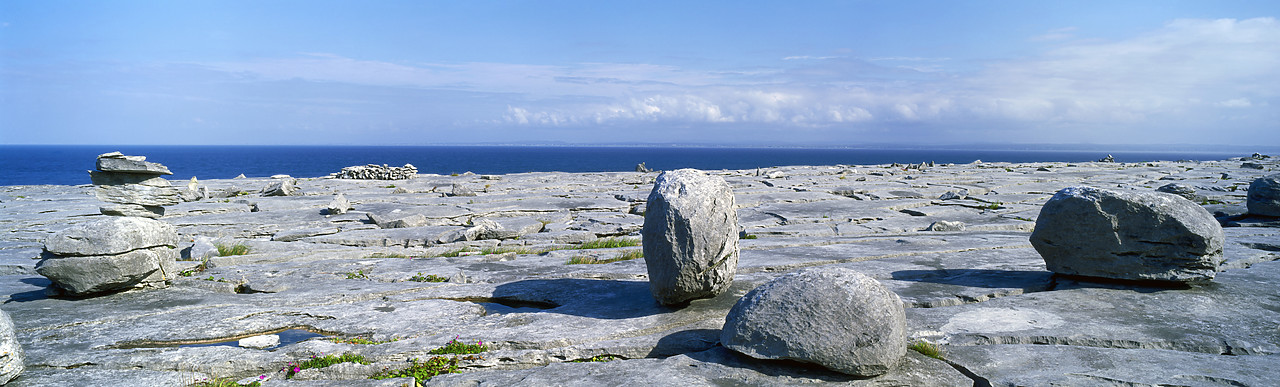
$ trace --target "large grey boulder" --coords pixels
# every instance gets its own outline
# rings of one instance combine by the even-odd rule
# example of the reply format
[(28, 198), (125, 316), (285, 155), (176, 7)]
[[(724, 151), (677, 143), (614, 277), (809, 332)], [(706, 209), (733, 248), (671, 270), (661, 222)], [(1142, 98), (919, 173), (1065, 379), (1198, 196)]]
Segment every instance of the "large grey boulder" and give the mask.
[(1059, 191), (1043, 206), (1029, 241), (1044, 260), (1049, 270), (1055, 273), (1129, 280), (1196, 282), (1212, 280), (1223, 260), (1224, 234), (1219, 224), (1207, 210), (1179, 196), (1164, 193), (1112, 191), (1089, 187), (1069, 187)]
[(0, 386), (16, 378), (24, 371), (25, 365), (25, 357), (23, 349), (17, 340), (12, 320), (6, 311), (0, 310)]
[(45, 250), (56, 255), (71, 256), (112, 255), (139, 249), (161, 246), (173, 247), (177, 245), (177, 235), (173, 226), (167, 223), (155, 220), (135, 217), (108, 217), (88, 222), (65, 229), (44, 240)]
[(1156, 189), (1157, 192), (1161, 192), (1168, 193), (1180, 196), (1192, 201), (1202, 201), (1204, 198), (1196, 194), (1196, 188), (1187, 185), (1176, 183), (1171, 183), (1162, 186)]
[(173, 278), (172, 266), (179, 255), (179, 250), (166, 246), (161, 246), (114, 255), (84, 256), (64, 256), (50, 255), (36, 264), (36, 272), (48, 278), (58, 287), (73, 295), (84, 295), (128, 288), (153, 286), (163, 287), (162, 283)]
[(142, 174), (147, 175), (171, 175), (172, 173), (167, 167), (158, 163), (150, 162), (146, 162), (146, 156), (126, 156), (118, 152), (105, 153), (97, 157), (96, 167), (98, 171)]
[(345, 213), (353, 208), (350, 201), (342, 193), (338, 193), (326, 206), (326, 213), (330, 215), (336, 215)]
[(730, 187), (722, 178), (711, 176), (695, 169), (682, 169), (660, 173), (648, 198), (642, 231), (643, 248), (649, 279), (651, 293), (660, 303), (668, 305), (680, 304), (693, 299), (713, 297), (725, 291), (732, 283), (739, 257), (738, 241), (739, 229), (734, 196)]
[(273, 181), (259, 191), (262, 196), (291, 196), (297, 193), (298, 189), (295, 184), (295, 180), (290, 178), (287, 178)]
[(884, 374), (895, 367), (907, 351), (905, 310), (898, 296), (870, 277), (847, 268), (813, 268), (781, 276), (749, 292), (738, 301), (728, 313), (721, 334), (721, 342), (725, 347), (752, 357), (763, 359), (783, 359), (818, 364), (833, 370), (853, 375), (872, 376)]
[(1280, 217), (1280, 174), (1274, 174), (1256, 179), (1251, 183), (1248, 190), (1247, 207), (1250, 214), (1276, 217)]

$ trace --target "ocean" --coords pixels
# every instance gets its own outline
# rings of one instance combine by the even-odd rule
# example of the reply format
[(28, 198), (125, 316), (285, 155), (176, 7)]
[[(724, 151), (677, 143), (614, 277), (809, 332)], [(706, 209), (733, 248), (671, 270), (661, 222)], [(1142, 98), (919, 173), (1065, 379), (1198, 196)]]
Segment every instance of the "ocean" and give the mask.
[(383, 164), (398, 166), (413, 164), (422, 173), (447, 174), (455, 173), (500, 174), (541, 171), (586, 172), (634, 171), (636, 164), (643, 162), (653, 170), (692, 168), (709, 170), (736, 169), (794, 165), (863, 165), (897, 163), (967, 163), (977, 160), (992, 162), (1091, 162), (1112, 153), (1117, 162), (1139, 162), (1163, 160), (1218, 160), (1249, 155), (1235, 152), (1161, 151), (1112, 151), (985, 149), (861, 149), (805, 148), (640, 147), (516, 146), (228, 146), (0, 145), (0, 185), (77, 185), (90, 183), (87, 171), (93, 169), (97, 155), (114, 151), (130, 155), (146, 156), (148, 160), (166, 165), (175, 175), (165, 177), (171, 180), (232, 178), (242, 174), (248, 177), (264, 177), (284, 173), (295, 177), (322, 177), (352, 165)]

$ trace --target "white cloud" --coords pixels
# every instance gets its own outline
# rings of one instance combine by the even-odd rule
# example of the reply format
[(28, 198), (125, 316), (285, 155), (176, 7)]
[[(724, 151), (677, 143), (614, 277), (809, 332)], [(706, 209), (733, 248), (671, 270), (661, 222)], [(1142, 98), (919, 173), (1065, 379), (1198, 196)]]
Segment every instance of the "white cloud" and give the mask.
[(1221, 101), (1215, 104), (1217, 106), (1231, 108), (1246, 108), (1254, 106), (1249, 99), (1245, 98), (1237, 98), (1233, 99)]

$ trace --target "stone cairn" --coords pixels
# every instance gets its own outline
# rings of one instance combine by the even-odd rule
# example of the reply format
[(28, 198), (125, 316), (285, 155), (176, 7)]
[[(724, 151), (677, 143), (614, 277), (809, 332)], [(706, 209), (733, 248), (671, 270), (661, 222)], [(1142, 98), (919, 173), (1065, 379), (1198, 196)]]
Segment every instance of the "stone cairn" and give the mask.
[(333, 177), (343, 179), (387, 180), (406, 180), (415, 177), (417, 173), (417, 168), (411, 164), (406, 164), (401, 167), (390, 167), (385, 164), (381, 165), (371, 164), (363, 166), (357, 166), (345, 167), (339, 172), (332, 175)]
[(95, 193), (98, 199), (111, 204), (100, 207), (100, 211), (105, 215), (156, 218), (163, 216), (165, 206), (179, 204), (182, 200), (182, 192), (177, 188), (172, 186), (169, 181), (159, 176), (172, 174), (167, 167), (158, 163), (144, 161), (146, 156), (126, 156), (118, 152), (99, 154), (96, 165), (97, 171), (90, 171), (91, 180), (95, 186)]
[(714, 297), (728, 289), (736, 272), (739, 255), (738, 239), (739, 229), (734, 196), (730, 187), (722, 178), (708, 175), (695, 169), (683, 169), (660, 173), (648, 198), (642, 233), (643, 248), (652, 294), (663, 305), (679, 305), (694, 299)]
[(171, 267), (180, 254), (176, 248), (178, 237), (173, 226), (154, 219), (164, 215), (164, 206), (176, 204), (182, 200), (180, 191), (159, 175), (173, 174), (163, 165), (146, 161), (143, 156), (128, 156), (113, 152), (98, 156), (97, 171), (90, 171), (96, 195), (101, 200), (112, 203), (101, 208), (101, 212), (109, 217), (80, 224), (58, 232), (44, 241), (43, 259), (37, 263), (36, 272), (51, 280), (58, 289), (77, 296), (142, 287), (165, 287), (173, 274)]

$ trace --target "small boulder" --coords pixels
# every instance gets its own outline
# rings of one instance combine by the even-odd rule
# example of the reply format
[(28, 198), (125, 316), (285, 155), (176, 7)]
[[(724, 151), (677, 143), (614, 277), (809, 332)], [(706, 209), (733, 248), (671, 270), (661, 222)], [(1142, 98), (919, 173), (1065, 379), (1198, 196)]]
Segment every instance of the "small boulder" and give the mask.
[(460, 197), (473, 197), (478, 195), (474, 191), (459, 184), (453, 184), (451, 188), (451, 196)]
[(966, 228), (966, 224), (961, 221), (936, 221), (931, 224), (927, 229), (929, 231), (964, 231)]
[(1249, 214), (1274, 217), (1280, 217), (1280, 174), (1274, 174), (1256, 179), (1251, 183), (1248, 190), (1247, 206)]
[(652, 170), (647, 167), (644, 162), (642, 162), (636, 165), (635, 171), (638, 172), (645, 173), (652, 172)]
[(1109, 163), (1115, 162), (1115, 158), (1110, 154), (1107, 155), (1107, 156), (1103, 158), (1098, 160), (1098, 162), (1102, 162)]
[(24, 371), (25, 365), (25, 356), (24, 351), (21, 345), (17, 340), (13, 322), (7, 312), (0, 310), (0, 385), (6, 384), (16, 378)]
[(240, 347), (258, 349), (263, 349), (273, 347), (280, 343), (280, 336), (275, 334), (271, 334), (267, 335), (262, 335), (245, 338), (238, 341), (237, 344)]
[(874, 279), (852, 270), (843, 268), (822, 268), (802, 270), (779, 277), (747, 293), (729, 310), (720, 338), (725, 347), (752, 357), (762, 359), (784, 359), (816, 364), (843, 373), (860, 376), (874, 376), (883, 374), (896, 367), (907, 351), (905, 314), (903, 304), (899, 297)]
[(949, 191), (939, 196), (939, 200), (954, 200), (965, 199), (968, 195), (967, 189), (963, 189), (959, 191)]
[(1240, 167), (1246, 169), (1255, 169), (1260, 170), (1264, 169), (1265, 166), (1263, 164), (1254, 162), (1243, 162)]
[(298, 189), (295, 184), (295, 179), (285, 178), (287, 179), (278, 179), (270, 183), (259, 192), (263, 196), (291, 196), (297, 193)]
[(1157, 192), (1162, 192), (1177, 195), (1192, 201), (1197, 202), (1203, 200), (1203, 197), (1196, 194), (1196, 188), (1187, 185), (1176, 183), (1171, 183), (1162, 186), (1156, 189)]
[(1044, 260), (1049, 270), (1056, 273), (1127, 280), (1146, 280), (1184, 282), (1199, 282), (1212, 280), (1223, 260), (1224, 233), (1215, 218), (1204, 208), (1176, 195), (1153, 192), (1112, 191), (1089, 187), (1069, 187), (1059, 191), (1044, 205), (1029, 240)]
[(134, 217), (141, 217), (153, 219), (157, 219), (163, 216), (165, 212), (164, 206), (147, 206), (132, 204), (109, 204), (100, 207), (100, 214), (111, 216)]
[(691, 168), (660, 173), (648, 198), (642, 231), (643, 248), (652, 294), (660, 303), (668, 305), (680, 304), (693, 299), (713, 297), (725, 291), (732, 283), (739, 257), (738, 238), (739, 229), (733, 192), (725, 180)]
[(326, 206), (326, 213), (330, 215), (344, 214), (345, 213), (353, 208), (350, 202), (342, 193), (338, 193)]
[(118, 152), (113, 152), (104, 154), (98, 156), (96, 166), (97, 170), (107, 172), (131, 173), (149, 175), (171, 175), (172, 173), (167, 167), (158, 163), (149, 162), (145, 162), (146, 156), (126, 156)]

